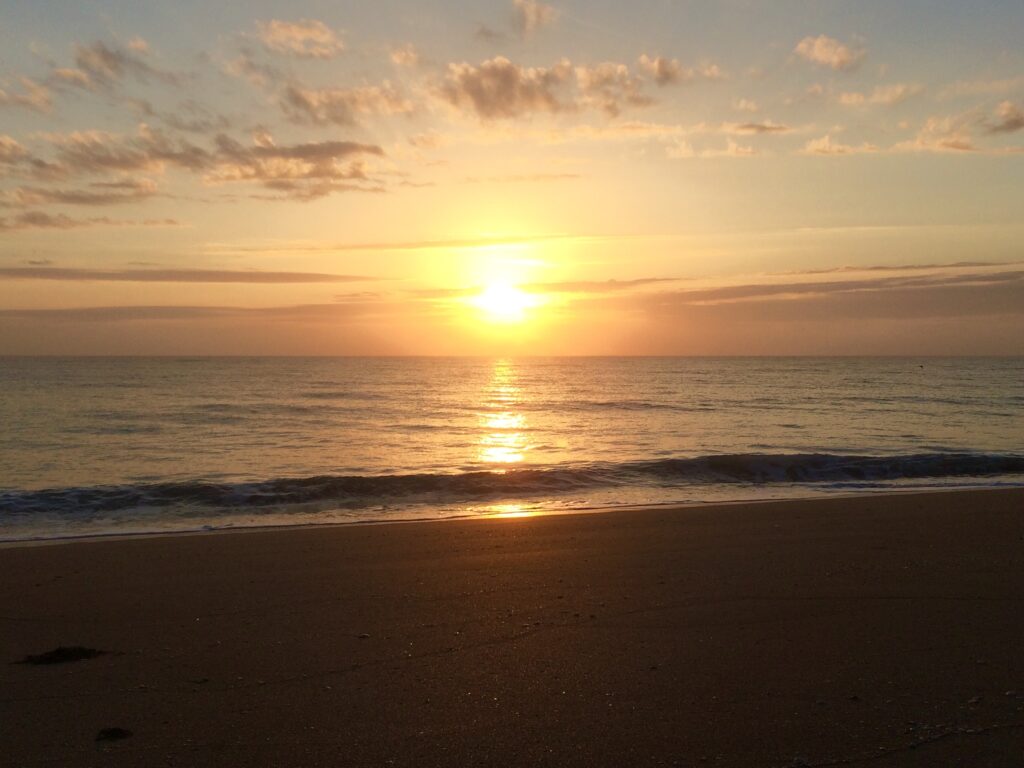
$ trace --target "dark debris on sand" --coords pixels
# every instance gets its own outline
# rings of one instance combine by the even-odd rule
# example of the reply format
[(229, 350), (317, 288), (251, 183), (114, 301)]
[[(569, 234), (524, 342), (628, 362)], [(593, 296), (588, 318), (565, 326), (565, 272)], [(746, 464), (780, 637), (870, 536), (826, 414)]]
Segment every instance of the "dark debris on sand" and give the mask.
[(34, 655), (30, 654), (25, 656), (21, 661), (14, 663), (36, 665), (59, 664), (91, 659), (103, 655), (108, 652), (80, 646), (61, 646), (52, 650), (39, 654)]
[(96, 741), (113, 741), (125, 739), (133, 736), (132, 731), (118, 727), (102, 728), (97, 734)]

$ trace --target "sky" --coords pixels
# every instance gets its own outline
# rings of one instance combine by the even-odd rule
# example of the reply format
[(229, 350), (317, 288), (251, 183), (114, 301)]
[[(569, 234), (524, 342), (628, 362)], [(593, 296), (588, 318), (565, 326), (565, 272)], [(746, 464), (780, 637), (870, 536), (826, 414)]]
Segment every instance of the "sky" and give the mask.
[(0, 2), (0, 354), (193, 355), (553, 355), (1024, 354), (1024, 4), (1017, 0), (682, 2), (384, 0), (372, 3)]

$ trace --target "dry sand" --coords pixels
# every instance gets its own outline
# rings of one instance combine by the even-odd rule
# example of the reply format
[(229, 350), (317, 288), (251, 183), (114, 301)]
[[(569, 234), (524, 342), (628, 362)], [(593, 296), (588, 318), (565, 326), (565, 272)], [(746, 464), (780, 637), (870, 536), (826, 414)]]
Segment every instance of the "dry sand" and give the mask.
[[(867, 497), (570, 516), (106, 540), (0, 550), (0, 761), (3, 765), (118, 766), (564, 766), (723, 765), (1024, 766), (1024, 491), (1007, 490)], [(54, 664), (10, 663), (63, 646), (106, 651), (102, 655)]]

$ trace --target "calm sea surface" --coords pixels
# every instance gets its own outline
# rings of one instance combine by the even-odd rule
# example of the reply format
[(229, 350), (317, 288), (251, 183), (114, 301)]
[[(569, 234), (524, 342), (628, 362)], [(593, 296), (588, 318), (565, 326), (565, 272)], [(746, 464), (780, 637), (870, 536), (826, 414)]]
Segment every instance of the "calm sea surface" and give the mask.
[(697, 358), (365, 359), (56, 359), (0, 358), (0, 539), (286, 524), (420, 518), (870, 491), (912, 487), (961, 487), (1024, 484), (1024, 359), (701, 359)]

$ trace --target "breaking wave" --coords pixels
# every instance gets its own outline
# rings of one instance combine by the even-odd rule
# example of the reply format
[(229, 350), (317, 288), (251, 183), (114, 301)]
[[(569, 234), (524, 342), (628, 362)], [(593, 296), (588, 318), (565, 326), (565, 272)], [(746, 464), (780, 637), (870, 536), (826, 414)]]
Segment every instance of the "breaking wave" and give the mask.
[(933, 478), (991, 478), (1024, 474), (1024, 455), (1010, 454), (935, 452), (884, 456), (821, 454), (739, 454), (519, 469), (502, 472), (475, 471), (453, 474), (336, 475), (279, 478), (252, 482), (225, 483), (198, 481), (26, 490), (0, 490), (0, 517), (42, 514), (101, 515), (152, 509), (237, 510), (256, 512), (311, 506), (357, 509), (381, 505), (426, 503), (455, 504), (497, 499), (539, 497), (613, 487), (642, 486), (662, 488), (744, 484), (753, 485), (785, 484), (882, 483)]

